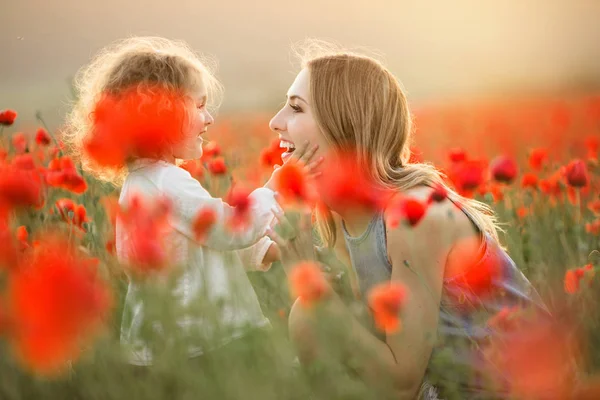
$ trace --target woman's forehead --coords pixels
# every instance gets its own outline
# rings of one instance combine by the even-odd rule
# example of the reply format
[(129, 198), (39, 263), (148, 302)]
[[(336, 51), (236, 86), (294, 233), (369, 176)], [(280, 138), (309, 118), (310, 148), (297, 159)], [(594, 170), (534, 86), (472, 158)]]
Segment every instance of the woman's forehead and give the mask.
[(309, 96), (309, 81), (310, 77), (308, 68), (304, 68), (296, 77), (294, 81), (290, 87), (288, 91), (288, 97), (297, 96), (307, 99)]

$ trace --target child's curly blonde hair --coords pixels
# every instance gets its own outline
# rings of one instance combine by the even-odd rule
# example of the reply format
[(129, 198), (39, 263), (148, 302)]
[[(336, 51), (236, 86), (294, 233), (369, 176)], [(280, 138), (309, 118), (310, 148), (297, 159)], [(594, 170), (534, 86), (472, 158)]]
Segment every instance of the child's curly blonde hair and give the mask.
[(93, 127), (92, 113), (102, 94), (107, 93), (118, 95), (122, 91), (149, 85), (178, 92), (191, 93), (203, 84), (207, 91), (210, 106), (214, 108), (218, 106), (222, 92), (222, 86), (214, 75), (215, 63), (197, 54), (184, 42), (158, 37), (130, 37), (116, 42), (102, 49), (89, 64), (80, 69), (75, 78), (75, 86), (77, 93), (76, 101), (67, 117), (66, 126), (61, 136), (63, 142), (76, 161), (80, 161), (83, 168), (101, 180), (116, 184), (122, 183), (126, 174), (126, 168), (111, 169), (103, 168), (96, 165), (88, 158), (83, 150), (85, 140)]

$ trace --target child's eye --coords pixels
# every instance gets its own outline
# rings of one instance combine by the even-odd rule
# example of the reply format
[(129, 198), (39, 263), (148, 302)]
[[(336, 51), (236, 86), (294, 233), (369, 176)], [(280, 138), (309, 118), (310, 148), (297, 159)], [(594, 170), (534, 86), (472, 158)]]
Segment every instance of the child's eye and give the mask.
[(299, 106), (291, 104), (289, 106), (291, 107), (294, 113), (297, 113), (302, 111), (302, 110)]

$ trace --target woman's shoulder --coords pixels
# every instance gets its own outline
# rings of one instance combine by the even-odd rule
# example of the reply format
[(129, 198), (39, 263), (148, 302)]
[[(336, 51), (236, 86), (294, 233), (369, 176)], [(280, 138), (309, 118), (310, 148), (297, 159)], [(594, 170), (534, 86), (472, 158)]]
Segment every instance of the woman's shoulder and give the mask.
[[(419, 221), (414, 225), (406, 224), (401, 224), (396, 228), (387, 227), (389, 237), (388, 240), (389, 245), (393, 246), (396, 242), (400, 242), (406, 240), (408, 234), (412, 240), (431, 242), (432, 246), (440, 246), (446, 248), (459, 238), (477, 233), (470, 219), (456, 202), (447, 197), (441, 201), (430, 201), (431, 194), (435, 190), (428, 186), (418, 186), (405, 191), (397, 196), (407, 197), (417, 200), (424, 208), (423, 215)], [(385, 209), (385, 216), (399, 212), (392, 207)], [(389, 203), (393, 204), (393, 200)]]

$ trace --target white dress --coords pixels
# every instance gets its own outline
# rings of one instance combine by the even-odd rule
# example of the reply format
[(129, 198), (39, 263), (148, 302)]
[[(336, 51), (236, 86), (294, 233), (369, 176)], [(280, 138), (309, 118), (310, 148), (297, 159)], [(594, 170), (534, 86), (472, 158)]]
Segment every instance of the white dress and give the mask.
[[(168, 198), (173, 206), (169, 223), (172, 231), (165, 239), (175, 264), (184, 268), (171, 295), (183, 309), (201, 305), (207, 313), (184, 313), (175, 321), (183, 330), (194, 332), (191, 336), (198, 337), (197, 343), (192, 339), (188, 348), (188, 356), (194, 357), (244, 335), (249, 329), (269, 326), (269, 321), (263, 314), (256, 295), (246, 274), (246, 269), (264, 269), (262, 261), (272, 241), (265, 236), (266, 230), (273, 219), (271, 208), (277, 204), (272, 190), (265, 188), (256, 189), (251, 194), (250, 224), (246, 229), (232, 231), (227, 222), (234, 209), (221, 199), (212, 197), (187, 171), (167, 162), (145, 159), (136, 161), (129, 166), (129, 173), (122, 187), (119, 204), (124, 205), (133, 193), (144, 197), (161, 196)], [(121, 328), (121, 342), (127, 350), (129, 362), (136, 365), (152, 365), (152, 352), (147, 343), (141, 338), (140, 330), (145, 317), (144, 303), (138, 294), (144, 283), (130, 279), (124, 307)], [(217, 221), (211, 229), (201, 245), (195, 241), (191, 222), (200, 208), (211, 207), (217, 215)], [(128, 251), (128, 234), (117, 219), (116, 232), (116, 252), (120, 261), (126, 263)], [(210, 348), (206, 348), (206, 338), (215, 338), (219, 339)], [(158, 323), (156, 329), (161, 329)]]

